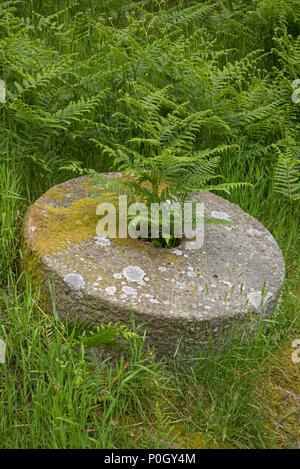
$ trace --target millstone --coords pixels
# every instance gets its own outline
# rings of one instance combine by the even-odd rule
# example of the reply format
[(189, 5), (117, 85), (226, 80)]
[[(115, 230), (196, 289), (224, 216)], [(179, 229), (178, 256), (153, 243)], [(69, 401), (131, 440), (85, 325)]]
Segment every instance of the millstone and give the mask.
[[(44, 308), (51, 308), (50, 291), (55, 293), (57, 311), (60, 316), (98, 324), (103, 324), (119, 322), (130, 327), (132, 319), (145, 330), (148, 344), (154, 346), (158, 356), (172, 356), (179, 342), (183, 345), (190, 355), (196, 353), (199, 347), (212, 339), (218, 343), (225, 330), (229, 331), (233, 322), (239, 322), (249, 328), (261, 318), (269, 317), (274, 310), (284, 281), (285, 269), (283, 257), (275, 240), (263, 225), (236, 205), (212, 193), (203, 193), (199, 196), (204, 205), (205, 213), (212, 217), (230, 220), (236, 226), (205, 225), (204, 243), (201, 249), (189, 250), (182, 244), (174, 249), (158, 249), (148, 242), (141, 240), (105, 240), (96, 235), (96, 225), (99, 218), (96, 214), (96, 207), (101, 202), (90, 196), (88, 177), (82, 177), (67, 181), (49, 190), (27, 210), (24, 226), (23, 266), (37, 284), (40, 279), (44, 286)], [(113, 173), (113, 177), (119, 177), (120, 173)]]

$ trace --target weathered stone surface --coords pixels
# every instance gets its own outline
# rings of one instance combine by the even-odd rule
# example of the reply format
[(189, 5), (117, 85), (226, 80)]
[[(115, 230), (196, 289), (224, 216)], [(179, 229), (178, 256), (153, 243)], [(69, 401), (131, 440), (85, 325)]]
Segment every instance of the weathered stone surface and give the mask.
[(99, 202), (92, 199), (88, 190), (89, 180), (85, 177), (70, 180), (51, 189), (28, 209), (24, 226), (24, 268), (32, 272), (31, 260), (39, 258), (39, 268), (48, 291), (49, 280), (55, 291), (57, 312), (61, 315), (95, 323), (119, 322), (130, 327), (133, 312), (136, 324), (143, 324), (147, 332), (148, 343), (155, 346), (158, 356), (173, 354), (180, 339), (192, 355), (211, 335), (216, 340), (237, 319), (250, 327), (259, 317), (268, 317), (274, 309), (284, 281), (285, 269), (283, 258), (275, 240), (262, 224), (235, 205), (212, 193), (202, 193), (200, 199), (205, 205), (205, 211), (209, 216), (232, 221), (237, 226), (206, 225), (204, 243), (202, 250), (187, 250), (183, 243), (175, 249), (157, 249), (150, 243), (138, 240), (107, 240), (96, 236), (96, 208)]

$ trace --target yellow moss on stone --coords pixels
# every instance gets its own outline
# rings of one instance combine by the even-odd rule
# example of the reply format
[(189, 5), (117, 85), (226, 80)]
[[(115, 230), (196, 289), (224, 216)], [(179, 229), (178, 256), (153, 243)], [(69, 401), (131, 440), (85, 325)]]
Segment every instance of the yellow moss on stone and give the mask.
[(81, 182), (82, 185), (86, 191), (86, 192), (90, 192), (92, 189), (96, 189), (94, 188), (93, 188), (92, 184), (92, 180), (89, 178), (87, 178), (82, 181)]
[(64, 185), (48, 190), (46, 194), (44, 195), (48, 198), (56, 200), (61, 200), (64, 196), (64, 195), (69, 193), (70, 191), (69, 187), (65, 186), (67, 185)]
[[(99, 199), (85, 198), (77, 200), (67, 207), (54, 207), (47, 204), (37, 202), (29, 208), (28, 215), (30, 222), (28, 229), (31, 239), (30, 246), (32, 250), (36, 251), (37, 255), (42, 257), (47, 254), (63, 251), (67, 248), (68, 244), (79, 244), (96, 234), (96, 228), (99, 218), (96, 214), (97, 207), (100, 202)], [(162, 250), (155, 248), (150, 242), (129, 238), (115, 238), (110, 241), (122, 246), (144, 251), (149, 255), (155, 257), (159, 255), (162, 261), (169, 263), (180, 263), (184, 260), (179, 256), (173, 254), (166, 249)], [(31, 233), (30, 228), (35, 228)]]
[(45, 254), (49, 254), (65, 250), (69, 243), (79, 243), (87, 239), (96, 233), (96, 226), (98, 219), (96, 212), (96, 208), (99, 202), (92, 199), (87, 198), (76, 201), (69, 207), (53, 207), (49, 205), (40, 203), (36, 203), (28, 209), (27, 217), (27, 232), (25, 235), (26, 239), (21, 243), (21, 255), (20, 268), (23, 273), (22, 282), (22, 288), (26, 288), (26, 279), (30, 279), (33, 290), (32, 295), (38, 303), (39, 307), (46, 311), (49, 311), (49, 297), (45, 283), (41, 259)]
[(22, 290), (26, 289), (27, 280), (31, 285), (32, 290), (31, 292), (32, 296), (37, 303), (40, 308), (44, 311), (49, 311), (49, 297), (46, 289), (44, 277), (40, 259), (36, 252), (24, 247), (24, 243), (22, 243), (21, 253), (20, 260), (20, 268), (23, 274), (21, 277), (21, 284)]
[(33, 205), (30, 209), (31, 224), (36, 228), (32, 236), (34, 241), (33, 246), (40, 256), (50, 253), (62, 251), (66, 249), (69, 242), (74, 244), (83, 242), (96, 233), (96, 226), (98, 219), (95, 211), (99, 201), (93, 199), (85, 198), (76, 201), (68, 207), (53, 207), (45, 204), (37, 203)]

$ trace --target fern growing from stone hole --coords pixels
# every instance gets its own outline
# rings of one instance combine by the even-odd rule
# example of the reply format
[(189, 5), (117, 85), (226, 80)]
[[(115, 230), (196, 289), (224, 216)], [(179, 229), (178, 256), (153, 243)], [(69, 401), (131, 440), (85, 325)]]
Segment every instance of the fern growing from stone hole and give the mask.
[[(198, 149), (196, 142), (199, 134), (205, 125), (223, 127), (227, 132), (228, 126), (218, 117), (213, 115), (210, 110), (191, 114), (186, 109), (186, 105), (178, 105), (168, 97), (168, 88), (150, 92), (143, 87), (136, 85), (136, 93), (140, 93), (140, 100), (129, 96), (123, 98), (126, 108), (124, 113), (118, 113), (118, 118), (131, 124), (135, 130), (134, 137), (129, 138), (124, 144), (117, 143), (111, 147), (105, 145), (99, 141), (93, 140), (95, 144), (110, 156), (115, 167), (127, 174), (129, 178), (108, 180), (100, 175), (94, 174), (93, 183), (96, 188), (101, 184), (106, 186), (105, 197), (110, 194), (111, 201), (115, 201), (119, 194), (127, 194), (129, 203), (141, 201), (148, 207), (149, 227), (153, 221), (151, 217), (151, 204), (170, 202), (179, 203), (182, 210), (185, 202), (196, 193), (212, 190), (229, 192), (247, 184), (240, 182), (218, 182), (222, 177), (217, 171), (222, 155), (229, 151), (239, 150), (236, 145), (220, 145), (214, 148)], [(161, 232), (160, 241), (165, 240), (168, 247), (170, 243), (170, 236)], [(173, 230), (176, 216), (176, 212), (172, 212)], [(175, 237), (171, 235), (171, 246), (176, 243)], [(206, 222), (213, 221), (206, 217)]]

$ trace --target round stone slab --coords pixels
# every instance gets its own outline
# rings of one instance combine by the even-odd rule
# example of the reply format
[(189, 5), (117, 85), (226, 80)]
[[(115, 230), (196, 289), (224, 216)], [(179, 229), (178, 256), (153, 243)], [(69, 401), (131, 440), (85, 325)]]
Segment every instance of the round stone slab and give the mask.
[[(212, 193), (201, 193), (198, 198), (204, 203), (204, 211), (209, 217), (225, 219), (233, 222), (235, 226), (205, 224), (204, 243), (201, 249), (188, 250), (183, 243), (174, 249), (158, 249), (148, 242), (130, 239), (110, 240), (96, 236), (96, 226), (99, 219), (95, 211), (100, 201), (91, 196), (89, 179), (82, 176), (51, 188), (28, 209), (24, 223), (23, 268), (34, 278), (34, 283), (41, 279), (44, 286), (44, 307), (51, 309), (50, 291), (55, 293), (57, 311), (60, 316), (98, 324), (118, 321), (131, 328), (133, 315), (136, 325), (142, 325), (142, 330), (146, 330), (146, 342), (155, 348), (158, 356), (173, 356), (179, 342), (191, 356), (204, 344), (212, 339), (217, 342), (231, 329), (231, 325), (236, 322), (250, 328), (261, 318), (269, 317), (274, 309), (284, 282), (285, 268), (283, 257), (275, 240), (263, 225), (236, 205)], [(114, 177), (120, 177), (121, 173), (109, 173)]]

